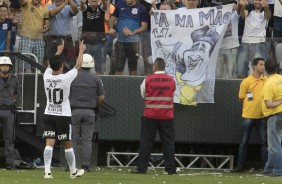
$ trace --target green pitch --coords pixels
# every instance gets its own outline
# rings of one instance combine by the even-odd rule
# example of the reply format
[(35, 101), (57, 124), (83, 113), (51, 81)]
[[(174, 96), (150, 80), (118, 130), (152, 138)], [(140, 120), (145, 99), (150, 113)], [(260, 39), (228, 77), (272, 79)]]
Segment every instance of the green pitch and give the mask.
[(154, 170), (150, 170), (146, 175), (132, 174), (130, 172), (133, 168), (121, 168), (123, 169), (115, 168), (98, 168), (90, 172), (86, 172), (83, 177), (76, 179), (69, 179), (69, 172), (57, 168), (52, 170), (52, 172), (54, 179), (43, 179), (44, 169), (32, 170), (23, 170), (9, 171), (4, 169), (0, 170), (0, 184), (70, 184), (138, 184), (282, 184), (282, 177), (266, 177), (258, 176), (259, 171), (255, 171), (243, 173), (232, 173), (221, 171), (198, 171), (184, 170), (180, 171), (177, 175), (168, 175), (164, 173), (161, 169)]

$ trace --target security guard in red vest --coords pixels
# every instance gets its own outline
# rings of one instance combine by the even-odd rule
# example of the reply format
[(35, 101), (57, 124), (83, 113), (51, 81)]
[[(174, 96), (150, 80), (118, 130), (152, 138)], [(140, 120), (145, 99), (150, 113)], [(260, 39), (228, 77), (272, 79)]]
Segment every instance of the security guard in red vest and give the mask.
[(14, 150), (14, 114), (16, 110), (15, 102), (17, 97), (18, 87), (18, 78), (10, 73), (12, 69), (12, 63), (9, 57), (3, 56), (1, 57), (0, 58), (0, 127), (2, 127), (3, 134), (3, 138), (5, 143), (6, 169), (11, 170), (15, 169), (14, 161), (15, 157)]
[(154, 74), (146, 77), (140, 87), (142, 96), (145, 100), (145, 106), (144, 113), (142, 118), (141, 127), (141, 134), (139, 158), (137, 169), (138, 170), (132, 173), (141, 174), (146, 174), (150, 159), (151, 151), (153, 147), (156, 134), (158, 130), (161, 139), (165, 168), (169, 175), (176, 174), (175, 159), (174, 160), (175, 150), (175, 136), (173, 108), (173, 100), (175, 88), (175, 83), (173, 78), (165, 73), (165, 61), (161, 58), (157, 58), (154, 63), (153, 68)]

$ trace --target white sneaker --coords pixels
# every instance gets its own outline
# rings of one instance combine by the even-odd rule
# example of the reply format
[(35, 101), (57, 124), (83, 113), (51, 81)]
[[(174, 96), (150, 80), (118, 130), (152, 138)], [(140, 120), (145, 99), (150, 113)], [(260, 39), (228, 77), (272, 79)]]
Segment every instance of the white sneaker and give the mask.
[(44, 175), (44, 179), (53, 179), (52, 174), (50, 173), (45, 173)]
[(84, 170), (82, 169), (79, 170), (78, 168), (75, 173), (72, 174), (71, 172), (70, 177), (72, 179), (80, 177), (84, 174)]

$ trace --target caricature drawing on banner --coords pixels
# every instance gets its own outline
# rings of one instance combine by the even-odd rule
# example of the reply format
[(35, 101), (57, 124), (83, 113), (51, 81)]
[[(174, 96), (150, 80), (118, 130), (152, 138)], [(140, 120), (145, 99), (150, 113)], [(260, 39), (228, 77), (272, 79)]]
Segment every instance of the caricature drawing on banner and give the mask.
[(152, 26), (151, 33), (151, 41), (153, 58), (162, 57), (166, 62), (166, 73), (174, 77), (176, 84), (176, 89), (173, 102), (185, 105), (195, 105), (198, 103), (214, 103), (213, 95), (214, 91), (216, 60), (222, 39), (229, 22), (232, 11), (233, 5), (226, 5), (217, 7), (186, 10), (177, 11), (173, 10), (159, 11), (161, 10), (154, 11), (151, 17)]

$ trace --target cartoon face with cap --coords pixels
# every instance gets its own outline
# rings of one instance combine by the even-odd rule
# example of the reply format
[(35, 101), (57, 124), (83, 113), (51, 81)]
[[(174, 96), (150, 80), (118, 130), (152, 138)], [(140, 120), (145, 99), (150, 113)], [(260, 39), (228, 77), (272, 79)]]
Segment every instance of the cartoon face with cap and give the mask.
[(217, 41), (219, 35), (216, 31), (214, 27), (205, 26), (201, 28), (192, 32), (191, 36), (193, 43), (192, 47), (188, 50), (186, 50), (183, 54), (183, 58), (186, 70), (181, 77), (182, 80), (186, 82), (190, 85), (192, 86), (196, 86), (203, 83), (205, 81), (210, 57), (211, 54)]

